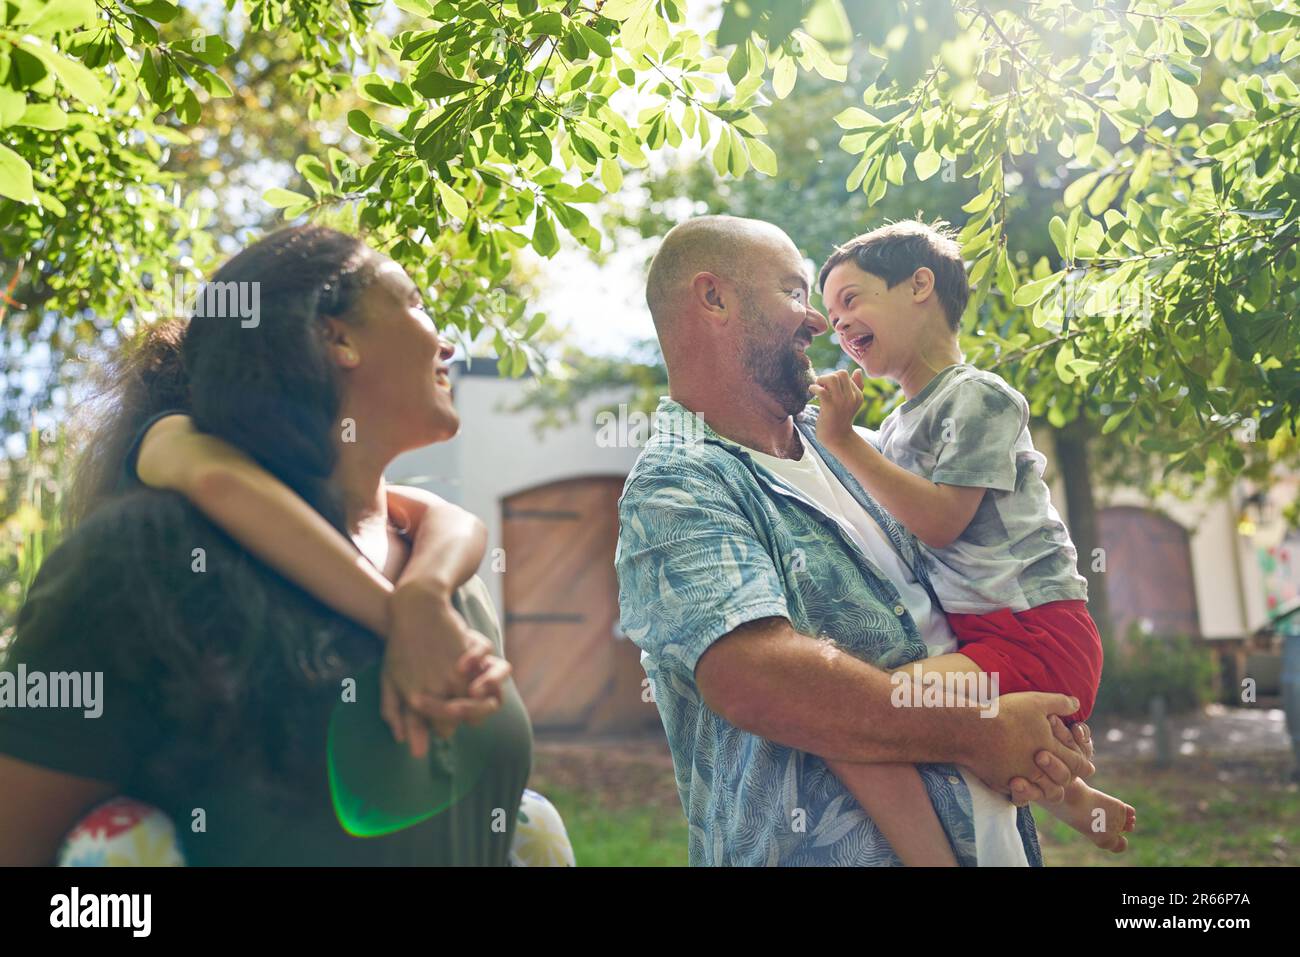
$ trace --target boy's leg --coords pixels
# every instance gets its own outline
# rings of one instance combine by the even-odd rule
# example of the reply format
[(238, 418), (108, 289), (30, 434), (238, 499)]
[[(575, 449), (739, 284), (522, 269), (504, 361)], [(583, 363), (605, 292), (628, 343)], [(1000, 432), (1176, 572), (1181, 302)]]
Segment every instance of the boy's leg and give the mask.
[[(957, 862), (931, 803), (919, 773), (913, 765), (897, 763), (875, 764), (829, 761), (828, 765), (877, 825), (906, 866), (956, 866)], [(931, 671), (979, 673), (978, 667), (962, 654), (950, 654), (916, 663)], [(912, 664), (896, 670), (911, 673)]]
[(827, 761), (827, 765), (859, 802), (906, 866), (957, 866), (957, 861), (932, 805), (919, 772), (912, 764), (892, 763), (867, 764), (853, 762)]
[(1038, 802), (1057, 818), (1088, 838), (1099, 848), (1117, 853), (1125, 851), (1127, 847), (1126, 833), (1134, 830), (1136, 817), (1135, 809), (1121, 800), (1092, 787), (1079, 778), (1066, 787), (1065, 798), (1059, 802)]
[[(1076, 779), (1067, 787), (1065, 798), (1059, 802), (1037, 802), (1059, 819), (1087, 837), (1100, 848), (1118, 853), (1126, 851), (1127, 841), (1124, 835), (1135, 828), (1135, 809), (1121, 800), (1092, 787), (1082, 780)], [(890, 671), (911, 675), (924, 675), (933, 673), (967, 675), (982, 671), (974, 661), (961, 653), (950, 653), (910, 663)]]

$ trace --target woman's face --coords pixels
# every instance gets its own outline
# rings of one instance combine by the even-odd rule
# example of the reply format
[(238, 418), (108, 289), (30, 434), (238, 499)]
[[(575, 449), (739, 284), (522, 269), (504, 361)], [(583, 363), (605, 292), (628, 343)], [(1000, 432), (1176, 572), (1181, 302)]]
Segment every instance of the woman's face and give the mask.
[(356, 321), (345, 325), (348, 344), (342, 351), (345, 357), (341, 362), (347, 372), (347, 405), (363, 417), (375, 416), (369, 426), (358, 417), (357, 430), (375, 428), (400, 448), (414, 448), (452, 438), (459, 429), (460, 419), (453, 405), (448, 366), (454, 350), (439, 334), (437, 328), (424, 310), (421, 293), (400, 266), (376, 252), (371, 267), (373, 275), (356, 302)]

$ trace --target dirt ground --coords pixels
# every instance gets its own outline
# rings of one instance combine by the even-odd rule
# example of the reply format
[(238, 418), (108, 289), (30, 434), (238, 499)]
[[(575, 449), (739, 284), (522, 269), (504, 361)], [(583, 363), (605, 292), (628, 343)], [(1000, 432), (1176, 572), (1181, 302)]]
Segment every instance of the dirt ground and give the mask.
[(663, 737), (639, 737), (596, 739), (549, 738), (539, 737), (534, 747), (534, 767), (529, 786), (544, 793), (548, 788), (587, 795), (598, 805), (612, 811), (635, 807), (653, 807), (681, 811), (670, 752)]

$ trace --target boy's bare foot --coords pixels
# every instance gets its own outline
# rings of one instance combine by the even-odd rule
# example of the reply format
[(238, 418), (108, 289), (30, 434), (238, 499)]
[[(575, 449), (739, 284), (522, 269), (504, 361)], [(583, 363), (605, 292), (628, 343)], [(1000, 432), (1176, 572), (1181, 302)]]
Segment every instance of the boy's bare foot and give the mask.
[(1047, 808), (1058, 818), (1088, 838), (1099, 848), (1122, 854), (1127, 848), (1126, 834), (1135, 830), (1136, 816), (1135, 809), (1121, 800), (1098, 790), (1077, 779), (1067, 787), (1065, 800), (1056, 804), (1044, 802), (1043, 806)]

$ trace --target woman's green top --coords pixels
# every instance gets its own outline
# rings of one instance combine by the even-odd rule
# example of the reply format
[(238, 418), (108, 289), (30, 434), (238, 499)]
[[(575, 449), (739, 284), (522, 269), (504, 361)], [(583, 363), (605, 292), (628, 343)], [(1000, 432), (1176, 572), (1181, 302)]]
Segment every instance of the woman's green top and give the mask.
[[(87, 689), (102, 688), (96, 708), (56, 706), (47, 693), (43, 707), (0, 706), (0, 753), (57, 771), (112, 783), (124, 794), (157, 806), (172, 817), (188, 863), (196, 865), (505, 865), (531, 760), (531, 726), (512, 684), (499, 712), (478, 727), (463, 726), (421, 762), (395, 741), (379, 714), (378, 673), (384, 648), (379, 638), (341, 618), (254, 558), (175, 493), (137, 489), (100, 507), (45, 561), (22, 610), (3, 670), (26, 677), (24, 705), (34, 703), (34, 686), (71, 688), (57, 673), (87, 675)], [(476, 578), (455, 595), (460, 613), (501, 650), (501, 633), (485, 587)]]

